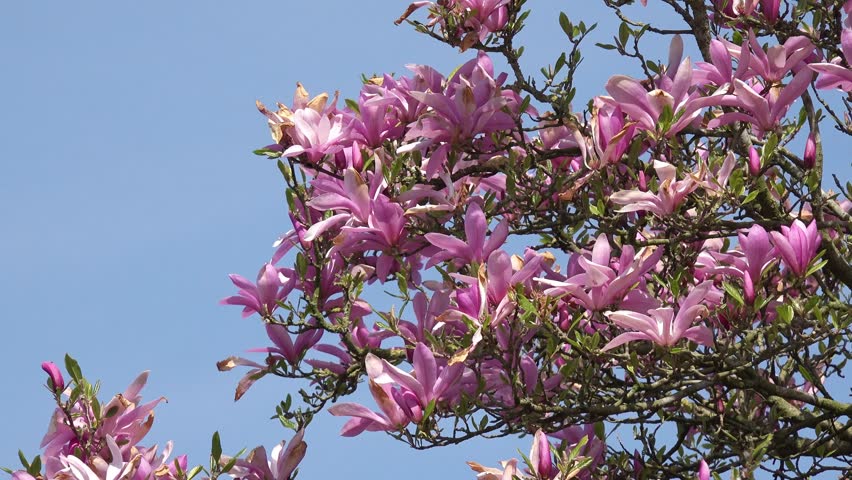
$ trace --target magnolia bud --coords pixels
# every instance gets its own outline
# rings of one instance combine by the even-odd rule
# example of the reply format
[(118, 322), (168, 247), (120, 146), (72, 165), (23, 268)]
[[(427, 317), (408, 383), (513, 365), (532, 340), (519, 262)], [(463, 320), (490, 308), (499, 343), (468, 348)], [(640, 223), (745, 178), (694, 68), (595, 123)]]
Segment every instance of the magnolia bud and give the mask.
[(814, 135), (812, 131), (808, 137), (805, 146), (803, 158), (803, 164), (806, 169), (811, 169), (814, 167), (816, 159), (816, 145)]
[(755, 147), (751, 146), (749, 150), (749, 154), (748, 165), (749, 173), (753, 176), (757, 176), (760, 174), (761, 164), (761, 160), (760, 155)]
[(761, 0), (760, 3), (762, 12), (764, 17), (768, 22), (773, 24), (777, 22), (780, 12), (780, 0)]
[(638, 186), (639, 190), (643, 192), (647, 192), (648, 191), (647, 180), (644, 172), (639, 170), (638, 175)]
[(698, 480), (710, 480), (710, 470), (708, 465), (704, 459), (702, 459), (699, 466), (698, 475)]
[(65, 387), (64, 380), (62, 375), (58, 367), (52, 362), (43, 362), (41, 366), (44, 371), (48, 374), (49, 378), (49, 387), (55, 392), (60, 392), (64, 391)]
[(553, 464), (550, 448), (550, 444), (545, 433), (540, 429), (535, 433), (534, 446), (530, 459), (533, 464), (533, 468), (540, 478), (548, 479), (554, 477), (557, 471)]

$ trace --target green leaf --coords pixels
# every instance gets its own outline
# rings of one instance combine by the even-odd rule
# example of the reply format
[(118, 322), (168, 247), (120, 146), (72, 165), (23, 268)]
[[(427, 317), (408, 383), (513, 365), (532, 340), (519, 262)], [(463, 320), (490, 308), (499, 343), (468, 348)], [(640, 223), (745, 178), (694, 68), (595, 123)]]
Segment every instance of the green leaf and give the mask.
[(218, 464), (221, 457), (222, 451), (220, 436), (218, 431), (213, 433), (211, 451), (211, 456), (215, 463)]
[(622, 22), (619, 28), (619, 40), (622, 45), (626, 45), (626, 44), (630, 37), (633, 32), (629, 26), (626, 22)]
[(277, 162), (277, 165), (279, 170), (286, 181), (292, 183), (293, 179), (292, 171), (289, 166), (279, 159)]
[(793, 317), (793, 308), (789, 305), (783, 304), (776, 307), (776, 312), (778, 316), (778, 320), (783, 324), (788, 324), (792, 321)]
[(605, 439), (605, 426), (603, 422), (596, 422), (594, 425), (594, 432), (598, 439), (603, 440)]
[(36, 456), (32, 461), (29, 468), (27, 470), (31, 475), (35, 477), (39, 476), (41, 472), (42, 464), (40, 456)]
[(431, 416), (431, 415), (435, 409), (436, 405), (436, 400), (433, 399), (433, 400), (428, 403), (425, 410), (423, 414), (423, 418), (427, 418)]
[(817, 385), (817, 380), (807, 368), (806, 369), (804, 365), (799, 365), (798, 370), (799, 372), (805, 380), (813, 385)]
[(68, 354), (65, 354), (65, 362), (66, 370), (71, 378), (76, 382), (74, 383), (80, 383), (83, 379), (83, 377), (79, 363)]
[(281, 156), (283, 152), (264, 148), (253, 150), (253, 154), (260, 156), (265, 156), (269, 158), (277, 158)]
[(760, 463), (768, 448), (773, 438), (773, 434), (770, 433), (764, 437), (764, 438), (755, 448), (752, 455), (752, 459), (756, 465)]
[(813, 264), (807, 271), (805, 275), (805, 277), (809, 277), (811, 276), (822, 268), (822, 267), (826, 265), (828, 261), (826, 260), (822, 260)]
[(570, 38), (568, 39), (573, 39), (573, 26), (566, 14), (564, 12), (560, 12), (559, 17), (559, 22), (560, 26), (565, 34)]
[(25, 455), (22, 450), (19, 450), (18, 453), (19, 459), (21, 463), (25, 470), (28, 470), (30, 466), (29, 462), (27, 460)]
[(238, 459), (236, 456), (232, 458), (223, 466), (221, 471), (225, 473), (229, 472), (233, 468), (235, 464)]
[(745, 205), (751, 202), (757, 198), (760, 192), (757, 190), (752, 190), (741, 203), (741, 205)]
[(360, 109), (359, 105), (355, 100), (351, 99), (345, 99), (345, 103), (348, 108), (354, 112), (360, 114)]
[(745, 304), (744, 300), (742, 296), (737, 287), (725, 281), (722, 285), (724, 290), (728, 293), (728, 295), (734, 299), (740, 306), (744, 306)]
[(595, 45), (605, 50), (615, 50), (618, 48), (614, 45), (601, 43), (596, 43)]
[(187, 480), (191, 480), (201, 472), (203, 468), (199, 465), (194, 467), (187, 473)]

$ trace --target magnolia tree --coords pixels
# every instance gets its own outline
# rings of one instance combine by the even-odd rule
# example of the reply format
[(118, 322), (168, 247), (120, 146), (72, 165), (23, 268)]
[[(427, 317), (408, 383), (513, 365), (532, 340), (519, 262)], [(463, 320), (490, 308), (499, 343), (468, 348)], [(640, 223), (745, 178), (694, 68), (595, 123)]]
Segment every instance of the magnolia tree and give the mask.
[[(486, 458), (468, 463), (478, 479), (661, 478), (798, 478), (849, 475), (852, 453), (852, 406), (842, 373), (852, 350), (850, 185), (828, 175), (822, 133), (832, 129), (851, 136), (852, 1), (657, 0), (683, 21), (668, 28), (635, 20), (646, 1), (604, 0), (621, 23), (610, 44), (587, 45), (585, 40), (594, 27), (562, 13), (558, 19), (568, 51), (531, 76), (516, 40), (528, 13), (524, 0), (444, 0), (412, 3), (398, 21), (455, 49), (475, 51), (475, 57), (450, 74), (413, 64), (408, 75), (364, 78), (359, 97), (341, 102), (324, 94), (313, 97), (299, 84), (292, 104), (268, 108), (258, 103), (276, 142), (256, 152), (275, 160), (284, 180), (291, 224), (254, 281), (232, 274), (238, 293), (222, 301), (261, 321), (271, 343), (252, 358), (230, 357), (219, 363), (219, 370), (241, 369), (237, 400), (258, 380), (304, 379), (298, 398), (287, 397), (275, 408), (278, 420), (297, 433), (282, 445), (227, 458), (215, 435), (210, 463), (189, 469), (186, 458), (141, 445), (159, 401), (140, 402), (144, 373), (124, 393), (103, 404), (72, 358), (65, 359), (68, 381), (52, 362), (44, 365), (57, 406), (40, 455), (13, 474), (13, 479), (182, 479), (197, 476), (284, 480), (292, 478), (307, 449), (302, 435), (318, 413), (340, 416), (343, 436), (385, 434), (418, 449), (461, 443), (470, 438), (530, 435), (532, 447), (522, 459)], [(616, 51), (638, 77), (615, 73), (593, 99), (576, 100), (574, 82), (582, 73), (583, 52), (600, 48)], [(668, 59), (659, 63), (642, 52), (651, 41), (670, 44)], [(358, 405), (347, 398), (361, 388), (373, 401)], [(700, 52), (700, 59), (684, 57), (685, 48)]]

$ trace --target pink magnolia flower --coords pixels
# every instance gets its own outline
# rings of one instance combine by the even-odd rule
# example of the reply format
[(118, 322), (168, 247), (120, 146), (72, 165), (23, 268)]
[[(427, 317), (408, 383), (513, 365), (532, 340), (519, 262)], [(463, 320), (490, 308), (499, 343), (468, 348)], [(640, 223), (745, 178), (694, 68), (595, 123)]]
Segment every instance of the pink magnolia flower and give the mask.
[(529, 455), (530, 465), (530, 471), (536, 478), (544, 480), (552, 479), (559, 473), (559, 469), (554, 465), (550, 448), (550, 444), (544, 432), (540, 428), (535, 434), (531, 450)]
[(754, 146), (749, 147), (748, 166), (749, 174), (756, 177), (760, 174), (761, 164), (761, 157), (757, 150)]
[(244, 306), (242, 317), (246, 318), (257, 312), (262, 316), (270, 316), (278, 306), (278, 302), (285, 300), (295, 285), (296, 277), (287, 278), (283, 272), (271, 264), (266, 264), (259, 271), (256, 284), (237, 274), (228, 275), (232, 282), (240, 289), (237, 295), (223, 299), (219, 304)]
[(494, 251), (503, 245), (509, 233), (507, 221), (500, 221), (486, 241), (487, 220), (479, 201), (472, 198), (468, 205), (464, 223), (466, 238), (466, 242), (448, 235), (436, 233), (427, 233), (424, 238), (437, 248), (438, 252), (434, 254), (426, 265), (426, 269), (447, 260), (452, 260), (458, 265), (475, 263), (481, 263)]
[(700, 462), (698, 472), (697, 480), (710, 480), (711, 472), (708, 465), (703, 458)]
[(412, 96), (411, 92), (440, 92), (444, 90), (445, 78), (436, 70), (428, 65), (406, 65), (407, 69), (413, 72), (413, 76), (396, 78), (385, 73), (380, 82), (366, 84), (362, 90), (362, 94), (371, 98), (381, 98), (393, 100), (393, 110), (390, 114), (388, 120), (404, 126), (416, 121), (425, 112), (428, 107)]
[[(809, 68), (820, 74), (815, 84), (816, 89), (832, 89), (836, 88), (843, 91), (848, 92), (852, 91), (852, 70), (846, 67), (841, 64), (841, 58), (837, 57), (826, 63), (814, 63), (808, 64)], [(841, 47), (846, 64), (849, 65), (852, 60), (852, 28), (844, 28), (841, 34)]]
[(624, 206), (617, 211), (621, 213), (640, 211), (649, 211), (661, 217), (667, 216), (673, 213), (686, 197), (700, 186), (698, 179), (691, 175), (682, 180), (676, 180), (677, 170), (675, 166), (663, 161), (654, 160), (654, 167), (660, 182), (658, 189), (658, 193), (646, 192), (639, 190), (623, 190), (613, 193), (610, 197), (610, 202)]
[[(457, 15), (464, 31), (471, 32), (474, 36), (473, 40), (467, 40), (463, 48), (468, 47), (477, 40), (482, 41), (490, 34), (502, 30), (508, 22), (508, 12), (507, 5), (510, 0), (447, 0), (437, 3), (448, 8), (451, 13)], [(426, 1), (417, 1), (412, 3), (395, 23), (400, 24), (416, 10), (425, 6), (434, 6), (434, 2)], [(438, 23), (445, 24), (446, 20), (433, 14), (433, 20), (429, 22), (429, 26)]]
[(569, 168), (574, 171), (579, 170), (582, 165), (585, 149), (585, 141), (580, 133), (577, 129), (565, 125), (553, 126), (546, 126), (548, 123), (543, 122), (540, 124), (539, 137), (542, 148), (549, 151), (556, 150), (578, 149), (581, 153), (576, 156), (561, 156), (550, 159), (554, 165), (561, 168)]
[(140, 454), (139, 463), (133, 476), (133, 480), (177, 480), (179, 477), (179, 472), (175, 462), (180, 467), (180, 471), (187, 472), (188, 459), (186, 455), (179, 455), (174, 460), (170, 460), (169, 458), (173, 449), (173, 442), (168, 441), (161, 455), (157, 454), (158, 447), (156, 445), (149, 448), (141, 447), (136, 450)]
[(522, 478), (517, 467), (517, 459), (506, 460), (501, 462), (501, 468), (497, 468), (485, 467), (478, 463), (469, 461), (467, 463), (473, 471), (477, 472), (477, 480), (514, 480), (518, 478)]
[[(269, 458), (264, 447), (260, 446), (251, 451), (245, 459), (238, 459), (228, 474), (235, 479), (246, 480), (290, 480), (297, 466), (305, 456), (307, 445), (303, 440), (304, 430), (299, 430), (288, 444), (284, 441), (274, 447)], [(221, 462), (226, 463), (230, 461), (230, 457), (222, 456)]]
[(129, 461), (125, 462), (115, 439), (108, 434), (105, 438), (110, 454), (110, 462), (109, 463), (98, 457), (91, 463), (94, 463), (94, 469), (84, 461), (73, 455), (63, 456), (61, 459), (66, 466), (63, 470), (57, 472), (56, 478), (68, 477), (78, 480), (121, 480), (133, 478), (133, 474), (139, 459), (138, 455)]
[(774, 45), (765, 50), (758, 44), (756, 35), (750, 31), (747, 37), (739, 48), (734, 44), (728, 44), (731, 54), (741, 60), (745, 57), (750, 57), (748, 61), (748, 68), (752, 74), (760, 76), (768, 84), (779, 82), (791, 72), (794, 72), (804, 66), (804, 62), (814, 51), (814, 44), (806, 36), (794, 36), (787, 39), (783, 45)]
[(341, 234), (336, 241), (337, 247), (346, 254), (369, 251), (383, 252), (376, 259), (376, 276), (383, 284), (391, 272), (395, 270), (399, 264), (393, 254), (416, 250), (423, 243), (422, 239), (412, 237), (406, 234), (406, 228), (407, 220), (402, 206), (383, 195), (378, 195), (370, 204), (370, 212), (365, 226), (345, 226), (341, 228)]
[(785, 87), (770, 87), (767, 94), (757, 93), (764, 90), (761, 84), (748, 84), (738, 79), (734, 79), (734, 95), (726, 95), (720, 100), (720, 104), (740, 108), (745, 112), (727, 112), (711, 120), (708, 124), (709, 129), (739, 121), (750, 123), (760, 136), (775, 129), (786, 114), (791, 104), (807, 90), (814, 73), (807, 69), (801, 69)]
[(822, 240), (815, 220), (807, 226), (801, 221), (797, 219), (789, 227), (785, 226), (781, 227), (782, 232), (771, 232), (772, 240), (784, 263), (795, 275), (802, 276), (806, 273), (808, 266), (815, 256)]
[(508, 13), (507, 6), (510, 0), (450, 0), (453, 8), (464, 20), (464, 24), (465, 28), (475, 33), (479, 41), (484, 41), (489, 34), (502, 30), (508, 22)]
[(631, 122), (627, 122), (620, 106), (609, 103), (599, 97), (595, 97), (591, 120), (593, 150), (596, 161), (592, 162), (591, 168), (600, 168), (608, 164), (614, 164), (620, 162), (622, 157), (627, 151), (634, 137), (636, 125)]
[[(665, 75), (656, 79), (655, 84), (656, 88), (649, 92), (641, 81), (622, 75), (616, 75), (610, 78), (605, 87), (611, 97), (600, 97), (614, 107), (620, 107), (623, 112), (636, 121), (638, 127), (661, 136), (668, 137), (676, 134), (697, 120), (704, 108), (718, 103), (719, 95), (703, 97), (698, 89), (694, 88), (692, 61), (688, 57), (678, 64), (682, 49), (682, 42), (677, 36), (670, 47), (670, 63)], [(660, 131), (661, 125), (660, 119), (666, 109), (672, 117), (665, 131)]]
[(434, 334), (438, 324), (437, 317), (447, 311), (450, 306), (450, 296), (447, 292), (441, 291), (437, 291), (428, 298), (424, 292), (417, 292), (412, 301), (413, 309), (416, 319), (416, 323), (405, 320), (400, 321), (399, 328), (406, 341), (412, 344), (420, 342), (427, 342), (428, 336)]
[(590, 480), (595, 467), (603, 463), (606, 446), (604, 441), (598, 437), (593, 424), (585, 424), (571, 426), (549, 434), (550, 437), (559, 439), (563, 441), (563, 446), (567, 446), (564, 451), (570, 451), (577, 447), (581, 441), (585, 441), (585, 444), (579, 452), (583, 457), (592, 459), (592, 463), (575, 477), (581, 480)]
[(775, 23), (778, 21), (780, 14), (780, 8), (781, 0), (760, 0), (761, 11), (765, 19), (770, 23)]
[(693, 326), (694, 321), (707, 314), (710, 310), (701, 302), (711, 298), (720, 296), (718, 292), (713, 289), (713, 283), (708, 281), (694, 287), (684, 300), (680, 302), (677, 314), (671, 307), (666, 307), (649, 310), (647, 315), (638, 312), (623, 310), (605, 313), (607, 317), (620, 327), (631, 330), (614, 338), (603, 347), (602, 351), (606, 351), (632, 341), (645, 340), (664, 346), (673, 346), (682, 339), (686, 338), (702, 345), (709, 346), (713, 344), (713, 335), (711, 330), (703, 325)]
[(804, 168), (808, 169), (812, 169), (814, 167), (816, 159), (816, 145), (813, 131), (807, 137), (803, 155), (802, 159)]
[[(711, 83), (721, 87), (731, 84), (734, 79), (746, 79), (753, 74), (749, 69), (751, 57), (751, 50), (747, 48), (743, 49), (723, 39), (712, 39), (710, 46), (711, 63), (701, 62), (696, 63), (695, 79), (698, 84), (703, 85)], [(732, 51), (738, 52), (738, 63), (736, 72), (733, 71), (732, 62)]]
[(738, 234), (739, 242), (739, 246), (745, 255), (746, 261), (746, 265), (743, 271), (745, 298), (750, 303), (754, 302), (755, 294), (755, 284), (760, 282), (763, 271), (775, 260), (775, 251), (770, 244), (767, 232), (759, 225), (756, 224), (749, 229), (747, 236), (742, 233)]
[(273, 139), (278, 145), (279, 149), (284, 150), (279, 146), (288, 146), (292, 144), (289, 133), (289, 129), (294, 126), (294, 111), (302, 109), (311, 109), (321, 114), (326, 115), (334, 114), (336, 110), (337, 97), (336, 93), (332, 102), (328, 105), (328, 93), (323, 93), (311, 98), (308, 92), (301, 83), (297, 83), (297, 87), (293, 99), (292, 107), (288, 107), (280, 103), (277, 105), (279, 109), (276, 113), (267, 109), (265, 105), (259, 101), (256, 102), (258, 110), (267, 118)]
[(365, 362), (373, 396), (384, 414), (378, 414), (358, 404), (346, 403), (335, 405), (328, 410), (335, 416), (353, 416), (344, 426), (341, 432), (342, 436), (353, 436), (365, 431), (398, 430), (413, 421), (418, 423), (422, 420), (424, 412), (430, 403), (440, 401), (457, 394), (457, 383), (463, 373), (464, 367), (461, 363), (450, 365), (439, 363), (429, 348), (424, 343), (418, 343), (414, 350), (412, 363), (414, 367), (413, 375), (405, 372), (372, 354), (367, 355)]
[(643, 276), (656, 265), (663, 253), (662, 249), (645, 248), (636, 253), (631, 245), (622, 246), (622, 254), (614, 268), (611, 264), (611, 248), (605, 233), (597, 237), (590, 257), (577, 256), (577, 266), (583, 271), (563, 281), (543, 278), (537, 279), (540, 283), (551, 286), (543, 292), (548, 295), (568, 295), (575, 301), (587, 309), (594, 311), (602, 311), (615, 305), (631, 308), (637, 308), (647, 303), (647, 298), (633, 287), (641, 281)]
[(756, 8), (758, 4), (758, 0), (715, 0), (714, 2), (724, 15), (732, 18), (742, 16), (750, 16)]
[[(54, 412), (47, 432), (42, 440), (43, 455), (46, 478), (53, 478), (61, 471), (67, 471), (69, 464), (62, 460), (80, 450), (80, 440), (75, 432), (86, 432), (100, 441), (110, 439), (120, 446), (121, 455), (117, 456), (120, 462), (123, 454), (128, 459), (134, 447), (147, 435), (153, 424), (153, 409), (166, 398), (161, 397), (145, 404), (140, 405), (141, 397), (139, 393), (147, 381), (148, 372), (142, 372), (121, 395), (116, 395), (112, 400), (101, 407), (102, 418), (94, 418), (91, 406), (81, 401), (76, 402), (71, 409), (74, 420), (74, 430), (68, 425), (65, 413), (58, 408)], [(82, 452), (82, 458), (78, 459), (81, 463), (92, 460), (88, 456), (96, 457), (102, 452)], [(77, 473), (85, 476), (89, 473), (82, 469), (77, 469)]]
[(49, 386), (54, 392), (61, 393), (65, 388), (64, 380), (61, 372), (57, 366), (52, 362), (43, 362), (41, 367), (48, 375), (50, 381)]
[(305, 154), (310, 162), (317, 163), (327, 154), (333, 154), (341, 151), (346, 144), (351, 142), (347, 130), (348, 126), (344, 125), (343, 116), (339, 114), (331, 116), (322, 114), (311, 108), (305, 108), (294, 111), (292, 119), (293, 126), (287, 129), (293, 144), (282, 153), (283, 158)]
[(366, 146), (372, 148), (380, 147), (385, 140), (395, 140), (401, 138), (403, 131), (402, 126), (391, 113), (395, 113), (395, 98), (371, 97), (363, 95), (359, 99), (359, 110), (349, 123), (353, 133), (361, 136)]
[(269, 323), (265, 326), (268, 338), (273, 342), (274, 346), (268, 347), (250, 349), (249, 352), (261, 352), (270, 354), (271, 356), (285, 359), (290, 365), (297, 365), (306, 352), (320, 340), (325, 330), (318, 328), (308, 329), (296, 335), (295, 343), (292, 339), (285, 326), (278, 324), (273, 324)]
[(410, 143), (398, 149), (398, 154), (418, 149), (423, 150), (433, 145), (441, 144), (424, 166), (426, 177), (431, 178), (443, 169), (450, 146), (468, 142), (479, 135), (512, 130), (516, 124), (515, 119), (505, 110), (512, 110), (516, 97), (500, 89), (507, 76), (503, 74), (495, 78), (492, 60), (485, 54), (480, 52), (478, 56), (464, 64), (448, 82), (443, 92), (408, 92), (412, 97), (431, 108), (411, 125), (404, 139)]

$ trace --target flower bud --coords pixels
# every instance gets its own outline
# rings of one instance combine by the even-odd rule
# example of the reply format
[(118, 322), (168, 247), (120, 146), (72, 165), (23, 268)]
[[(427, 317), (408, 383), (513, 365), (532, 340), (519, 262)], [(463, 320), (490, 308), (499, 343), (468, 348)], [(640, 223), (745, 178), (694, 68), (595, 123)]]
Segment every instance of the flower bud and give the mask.
[(749, 150), (748, 168), (750, 175), (757, 177), (760, 173), (761, 165), (761, 160), (760, 155), (755, 147), (751, 146)]
[(767, 22), (773, 24), (777, 22), (779, 18), (780, 10), (780, 0), (760, 0), (760, 4), (763, 15)]
[(811, 169), (814, 167), (816, 160), (816, 145), (814, 135), (812, 131), (808, 137), (805, 146), (803, 158), (803, 164), (806, 169)]
[(534, 444), (530, 456), (530, 460), (532, 463), (533, 473), (537, 474), (539, 478), (549, 479), (554, 477), (557, 472), (553, 464), (550, 448), (550, 444), (545, 433), (540, 429), (535, 433)]
[(43, 362), (41, 366), (44, 371), (48, 374), (49, 381), (48, 385), (54, 392), (61, 393), (65, 388), (64, 379), (58, 367), (52, 362)]
[(643, 192), (647, 192), (648, 190), (647, 180), (644, 172), (639, 170), (638, 175), (638, 186), (639, 190)]
[(702, 459), (699, 465), (698, 476), (698, 480), (710, 480), (710, 470), (708, 465), (704, 459)]

